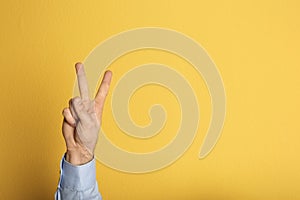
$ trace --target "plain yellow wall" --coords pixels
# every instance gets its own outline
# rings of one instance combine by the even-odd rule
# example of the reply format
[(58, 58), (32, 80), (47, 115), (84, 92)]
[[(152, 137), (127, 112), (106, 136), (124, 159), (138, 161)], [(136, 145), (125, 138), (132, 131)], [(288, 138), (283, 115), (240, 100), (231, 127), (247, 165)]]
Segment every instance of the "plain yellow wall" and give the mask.
[[(300, 33), (299, 1), (195, 1), (60, 1), (2, 1), (0, 16), (1, 25), (0, 40), (1, 90), (0, 111), (0, 199), (53, 199), (59, 176), (59, 162), (65, 150), (63, 139), (61, 135), (62, 110), (72, 96), (75, 78), (74, 62), (83, 61), (93, 48), (107, 38), (120, 32), (139, 27), (150, 26), (162, 27), (176, 30), (193, 38), (206, 49), (217, 65), (223, 78), (227, 97), (227, 116), (221, 138), (209, 156), (202, 160), (198, 159), (199, 149), (209, 122), (209, 98), (201, 77), (194, 76), (189, 67), (181, 67), (179, 58), (176, 63), (170, 54), (166, 55), (158, 52), (136, 52), (118, 60), (110, 67), (115, 76), (112, 85), (130, 68), (131, 64), (161, 59), (180, 68), (193, 84), (201, 84), (196, 90), (199, 94), (202, 120), (197, 136), (188, 151), (172, 165), (159, 171), (140, 175), (128, 174), (113, 170), (97, 162), (97, 178), (102, 195), (106, 200), (161, 199), (185, 199), (189, 200), (210, 199), (300, 199), (299, 183), (300, 179), (300, 130), (299, 126), (300, 100), (300, 63), (299, 59)], [(134, 151), (144, 151), (157, 148), (173, 136), (169, 130), (155, 142), (141, 143), (133, 141), (120, 135), (112, 120), (110, 110), (106, 106), (103, 122), (103, 128), (112, 133), (109, 137), (119, 145)], [(130, 104), (133, 118), (140, 124), (148, 122), (146, 110), (153, 100), (149, 98), (145, 105), (141, 103), (147, 94), (141, 91), (134, 96), (134, 104)], [(156, 88), (161, 103), (173, 102), (165, 108), (172, 113), (172, 106), (176, 106), (174, 98), (160, 88)], [(178, 120), (175, 115), (171, 120), (170, 130), (175, 128)], [(136, 114), (138, 109), (145, 109), (145, 116), (139, 118)]]

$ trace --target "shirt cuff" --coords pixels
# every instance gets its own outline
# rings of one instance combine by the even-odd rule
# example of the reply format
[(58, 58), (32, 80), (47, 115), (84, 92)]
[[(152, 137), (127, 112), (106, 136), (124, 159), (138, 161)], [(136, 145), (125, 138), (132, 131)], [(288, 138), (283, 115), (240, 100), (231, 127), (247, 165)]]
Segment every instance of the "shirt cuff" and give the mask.
[(83, 165), (77, 166), (75, 166), (65, 160), (64, 156), (61, 162), (61, 175), (60, 182), (59, 186), (62, 188), (74, 190), (79, 191), (84, 191), (89, 189), (93, 187), (96, 183), (96, 174), (95, 163), (95, 159), (94, 159), (87, 163)]

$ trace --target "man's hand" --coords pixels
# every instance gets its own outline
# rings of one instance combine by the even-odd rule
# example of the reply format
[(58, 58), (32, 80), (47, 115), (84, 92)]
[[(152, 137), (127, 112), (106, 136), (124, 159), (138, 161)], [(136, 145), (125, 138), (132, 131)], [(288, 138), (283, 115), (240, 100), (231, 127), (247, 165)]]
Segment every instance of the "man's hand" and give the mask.
[(90, 99), (88, 85), (85, 74), (83, 64), (79, 63), (76, 63), (76, 68), (78, 83), (80, 93), (80, 97), (72, 98), (69, 102), (69, 107), (64, 109), (63, 112), (64, 119), (63, 123), (62, 128), (63, 135), (67, 146), (66, 159), (69, 162), (74, 165), (81, 165), (86, 163), (92, 160), (94, 155), (94, 151), (97, 141), (99, 130), (100, 130), (102, 113), (104, 104), (109, 88), (112, 76), (112, 71), (106, 71), (100, 86), (96, 95), (93, 100)]

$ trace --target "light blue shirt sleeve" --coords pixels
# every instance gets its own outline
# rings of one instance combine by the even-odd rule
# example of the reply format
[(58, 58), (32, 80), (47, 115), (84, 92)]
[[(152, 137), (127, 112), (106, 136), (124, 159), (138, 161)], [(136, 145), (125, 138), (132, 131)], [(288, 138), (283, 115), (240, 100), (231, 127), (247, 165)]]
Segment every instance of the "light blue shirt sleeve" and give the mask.
[(64, 157), (61, 161), (60, 172), (60, 178), (59, 182), (58, 187), (55, 194), (55, 200), (102, 200), (101, 194), (99, 193), (96, 178), (95, 159), (86, 164), (78, 166), (75, 166), (66, 161)]

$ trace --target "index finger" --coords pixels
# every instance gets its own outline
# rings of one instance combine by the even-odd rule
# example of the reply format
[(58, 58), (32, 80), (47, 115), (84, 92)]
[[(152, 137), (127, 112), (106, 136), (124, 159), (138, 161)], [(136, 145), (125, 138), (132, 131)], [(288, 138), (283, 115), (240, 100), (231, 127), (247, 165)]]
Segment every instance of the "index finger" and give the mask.
[(89, 99), (89, 91), (88, 84), (85, 73), (83, 64), (81, 63), (76, 63), (75, 65), (77, 76), (78, 83), (80, 95), (83, 100), (85, 100)]

